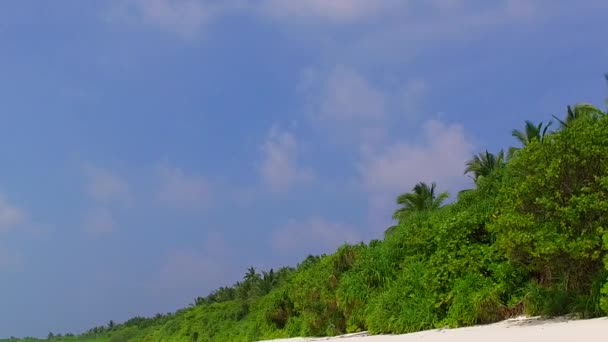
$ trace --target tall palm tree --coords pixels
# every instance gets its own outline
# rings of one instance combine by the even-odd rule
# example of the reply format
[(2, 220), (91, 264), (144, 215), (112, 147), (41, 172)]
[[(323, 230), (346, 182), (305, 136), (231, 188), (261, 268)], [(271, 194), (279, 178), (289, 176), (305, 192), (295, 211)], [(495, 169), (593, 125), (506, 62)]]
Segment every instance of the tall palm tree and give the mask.
[(400, 218), (405, 214), (418, 211), (434, 210), (440, 208), (442, 204), (450, 195), (446, 192), (436, 194), (436, 183), (433, 182), (430, 186), (424, 182), (420, 182), (414, 186), (411, 192), (402, 194), (397, 197), (397, 204), (401, 206), (401, 207), (393, 213), (393, 218), (398, 220)]
[(260, 274), (256, 271), (254, 267), (249, 267), (240, 285), (241, 286), (237, 285), (237, 292), (236, 296), (240, 299), (247, 300), (257, 296), (259, 293), (259, 287), (261, 280)]
[(590, 104), (586, 103), (580, 103), (572, 107), (567, 105), (567, 114), (566, 119), (562, 120), (558, 118), (554, 115), (553, 116), (560, 124), (561, 128), (565, 128), (575, 120), (583, 116), (594, 116), (604, 114), (600, 109)]
[(263, 295), (268, 293), (278, 284), (278, 280), (279, 280), (273, 269), (269, 269), (271, 270), (267, 272), (263, 270), (263, 276), (260, 283), (260, 288)]
[[(536, 125), (530, 121), (525, 120), (525, 127), (523, 131), (515, 129), (512, 132), (512, 136), (516, 138), (522, 145), (522, 147), (529, 145), (532, 141), (537, 140), (542, 143), (547, 135), (548, 128), (552, 125), (551, 121), (546, 125), (542, 122)], [(508, 152), (508, 160), (521, 148), (515, 147), (511, 147)]]
[(476, 155), (470, 160), (466, 164), (465, 174), (471, 173), (473, 180), (477, 183), (480, 178), (489, 176), (495, 169), (502, 168), (505, 164), (504, 151), (502, 150), (496, 155), (487, 151), (480, 153)]
[(542, 142), (547, 134), (548, 129), (552, 124), (551, 120), (546, 126), (542, 121), (537, 125), (536, 125), (530, 121), (525, 120), (525, 129), (522, 131), (514, 129), (511, 135), (521, 142), (522, 146), (526, 146), (536, 139)]
[(246, 274), (245, 273), (244, 280), (247, 282), (254, 282), (260, 279), (260, 275), (256, 272), (255, 268), (252, 266), (253, 267), (249, 267)]

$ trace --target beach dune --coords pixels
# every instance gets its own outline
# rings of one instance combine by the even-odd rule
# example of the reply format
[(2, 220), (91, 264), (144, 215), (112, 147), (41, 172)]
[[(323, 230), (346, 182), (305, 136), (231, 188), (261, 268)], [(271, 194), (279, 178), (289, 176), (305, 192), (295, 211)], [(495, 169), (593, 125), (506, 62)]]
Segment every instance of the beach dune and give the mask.
[(439, 329), (401, 335), (378, 335), (370, 336), (365, 333), (353, 334), (334, 337), (312, 338), (298, 338), (273, 340), (273, 342), (300, 342), (323, 341), (354, 342), (395, 342), (399, 341), (408, 342), (420, 341), (429, 342), (539, 342), (547, 341), (552, 342), (591, 341), (608, 341), (608, 318), (603, 318), (584, 320), (570, 320), (566, 318), (547, 319), (535, 318), (515, 318), (493, 324), (454, 329)]

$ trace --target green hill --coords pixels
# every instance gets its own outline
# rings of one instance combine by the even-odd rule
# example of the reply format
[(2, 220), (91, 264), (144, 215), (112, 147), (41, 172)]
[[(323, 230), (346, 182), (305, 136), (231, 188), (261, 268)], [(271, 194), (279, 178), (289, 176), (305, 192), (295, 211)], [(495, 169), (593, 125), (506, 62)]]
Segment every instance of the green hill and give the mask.
[(344, 245), (331, 255), (309, 256), (296, 267), (259, 272), (251, 268), (240, 282), (230, 287), (221, 288), (204, 298), (197, 298), (194, 304), (172, 314), (133, 318), (123, 323), (94, 328), (79, 336), (49, 336), (51, 341), (248, 341), (292, 336), (331, 335), (368, 330), (373, 333), (401, 333), (446, 326), (453, 327), (493, 322), (520, 314), (554, 316), (570, 313), (583, 317), (603, 316), (608, 310), (608, 116), (594, 107), (583, 105), (569, 108), (567, 118), (560, 118), (556, 126), (527, 124), (523, 130), (512, 132), (520, 144), (504, 153), (481, 152), (462, 168), (475, 180), (475, 188), (460, 192), (454, 203), (442, 205), (446, 195), (437, 193), (434, 185), (420, 183), (410, 192), (398, 197), (399, 210), (394, 214), (397, 224), (386, 231), (384, 239), (356, 245)]

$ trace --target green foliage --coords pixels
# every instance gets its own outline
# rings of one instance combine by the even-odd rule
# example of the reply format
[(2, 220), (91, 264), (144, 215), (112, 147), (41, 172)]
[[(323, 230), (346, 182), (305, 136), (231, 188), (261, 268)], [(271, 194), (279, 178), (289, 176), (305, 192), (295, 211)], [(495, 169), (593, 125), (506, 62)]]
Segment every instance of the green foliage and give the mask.
[(517, 130), (512, 130), (512, 136), (516, 138), (524, 147), (530, 144), (534, 140), (538, 141), (542, 143), (547, 135), (548, 128), (552, 125), (552, 121), (545, 125), (542, 122), (536, 125), (529, 121), (525, 121), (525, 128), (523, 131)]
[(562, 120), (558, 118), (554, 115), (553, 117), (559, 122), (562, 128), (566, 128), (570, 124), (579, 118), (584, 117), (595, 117), (603, 115), (602, 111), (598, 108), (590, 104), (584, 103), (580, 103), (572, 107), (567, 105), (567, 114), (566, 119)]
[(397, 279), (388, 286), (386, 290), (379, 293), (371, 302), (367, 311), (367, 325), (370, 332), (375, 333), (400, 333), (411, 332), (431, 328), (439, 321), (439, 310), (436, 304), (439, 299), (437, 294), (427, 289), (428, 266), (422, 262), (411, 262)]
[(423, 182), (420, 182), (414, 186), (411, 192), (402, 194), (397, 197), (397, 204), (401, 207), (393, 214), (393, 218), (398, 220), (404, 216), (414, 212), (435, 210), (439, 208), (442, 204), (449, 196), (447, 192), (443, 192), (439, 194), (436, 194), (436, 183), (429, 185)]
[(477, 154), (470, 160), (466, 163), (465, 174), (472, 174), (472, 177), (475, 183), (479, 183), (480, 180), (491, 175), (498, 169), (504, 167), (505, 163), (504, 152), (501, 150), (498, 154), (494, 155), (486, 150), (485, 152)]
[(583, 293), (591, 289), (593, 276), (601, 270), (604, 251), (602, 240), (608, 218), (608, 119), (589, 118), (583, 117), (573, 122), (565, 129), (551, 135), (548, 142), (533, 141), (510, 162), (504, 178), (499, 200), (497, 219), (491, 224), (491, 230), (496, 233), (497, 239), (496, 245), (512, 262), (517, 264), (542, 286), (551, 287), (561, 282), (566, 292)]
[(454, 327), (465, 325), (471, 325), (481, 323), (491, 323), (504, 318), (504, 304), (502, 300), (502, 295), (500, 287), (489, 278), (477, 273), (472, 273), (459, 278), (456, 282), (448, 298), (451, 302), (445, 321), (447, 325)]
[(158, 314), (151, 318), (135, 317), (121, 324), (113, 323), (93, 328), (78, 336), (48, 335), (51, 341), (120, 342), (184, 341), (249, 341), (297, 336), (324, 336), (368, 330), (373, 333), (401, 333), (439, 327), (454, 327), (493, 322), (520, 314), (551, 316), (568, 314), (590, 317), (608, 314), (608, 166), (608, 116), (588, 104), (571, 107), (557, 132), (548, 132), (549, 125), (526, 123), (525, 131), (514, 131), (514, 135), (522, 142), (522, 148), (506, 160), (502, 151), (496, 155), (487, 152), (476, 155), (465, 167), (475, 180), (476, 188), (461, 192), (454, 203), (442, 206), (447, 194), (435, 194), (435, 185), (419, 183), (411, 192), (398, 197), (397, 223), (386, 231), (384, 240), (372, 240), (369, 244), (344, 245), (331, 255), (309, 256), (295, 268), (261, 271), (251, 267), (239, 283), (222, 287), (205, 297), (196, 297), (194, 305), (171, 314)]

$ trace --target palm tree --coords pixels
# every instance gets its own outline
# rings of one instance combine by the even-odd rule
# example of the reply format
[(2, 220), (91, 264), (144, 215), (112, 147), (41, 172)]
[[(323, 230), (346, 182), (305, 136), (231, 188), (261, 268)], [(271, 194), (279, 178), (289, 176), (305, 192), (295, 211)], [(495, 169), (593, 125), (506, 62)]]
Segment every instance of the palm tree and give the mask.
[(535, 139), (542, 142), (547, 134), (548, 129), (552, 124), (551, 120), (546, 126), (541, 121), (537, 126), (533, 122), (525, 120), (525, 129), (522, 131), (514, 129), (512, 132), (512, 136), (516, 138), (524, 147), (531, 143)]
[(253, 282), (257, 281), (260, 277), (258, 273), (256, 271), (254, 267), (249, 267), (246, 274), (245, 273), (244, 280), (247, 282)]
[(470, 160), (466, 164), (465, 174), (472, 173), (472, 177), (476, 184), (481, 177), (486, 177), (491, 174), (494, 170), (505, 166), (504, 151), (500, 150), (497, 156), (487, 151), (480, 153), (476, 155)]
[(243, 282), (239, 283), (237, 281), (236, 290), (236, 297), (242, 300), (248, 300), (258, 295), (261, 278), (260, 274), (256, 272), (255, 267), (249, 267), (244, 277)]
[[(604, 113), (600, 109), (590, 104), (586, 103), (579, 103), (572, 108), (571, 106), (567, 106), (567, 115), (565, 120), (561, 120), (554, 115), (553, 116), (560, 124), (561, 128), (565, 128), (575, 120), (583, 116), (595, 116)], [(608, 74), (607, 77), (608, 80)]]
[[(529, 145), (532, 141), (537, 140), (542, 143), (547, 135), (548, 128), (552, 125), (551, 121), (545, 125), (541, 121), (537, 126), (533, 122), (525, 120), (525, 127), (523, 131), (518, 130), (514, 129), (512, 132), (512, 136), (516, 138), (522, 145), (522, 147)], [(508, 160), (521, 148), (511, 147), (508, 152)]]
[(437, 194), (435, 193), (436, 183), (433, 182), (430, 186), (424, 182), (420, 182), (414, 186), (411, 192), (402, 194), (397, 197), (397, 204), (401, 206), (401, 207), (393, 213), (393, 218), (398, 220), (400, 218), (405, 214), (418, 211), (434, 210), (440, 208), (442, 204), (449, 196), (448, 192), (444, 192)]
[(269, 272), (263, 271), (263, 276), (261, 280), (260, 287), (260, 289), (262, 293), (262, 295), (264, 295), (270, 292), (278, 283), (278, 278), (275, 273), (273, 269), (269, 269), (271, 270)]

